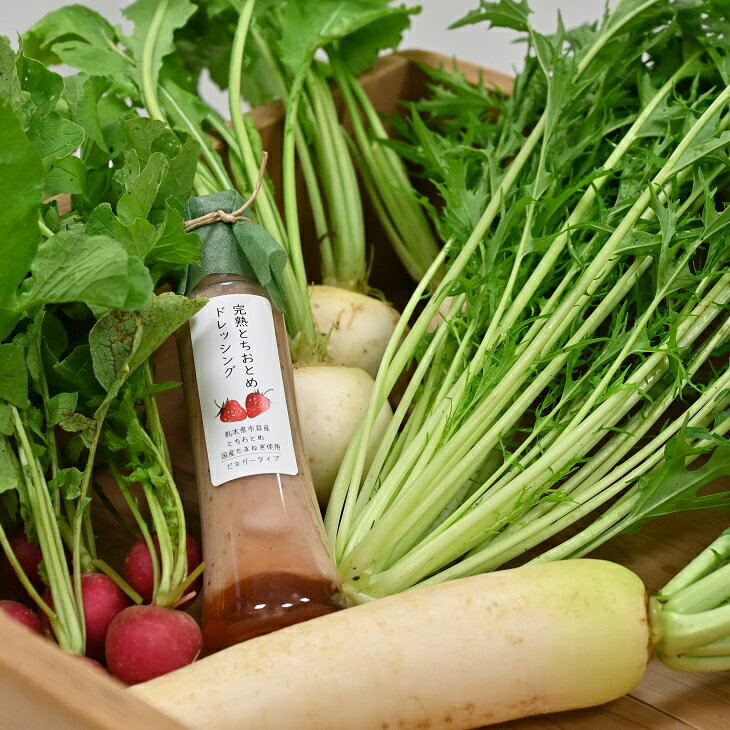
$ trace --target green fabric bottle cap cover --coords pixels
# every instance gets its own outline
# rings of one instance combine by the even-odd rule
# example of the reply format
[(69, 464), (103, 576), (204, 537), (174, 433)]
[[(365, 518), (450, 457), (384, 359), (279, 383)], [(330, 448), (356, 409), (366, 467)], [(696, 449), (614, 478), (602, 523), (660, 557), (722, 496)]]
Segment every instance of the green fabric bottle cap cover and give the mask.
[[(248, 221), (230, 223), (218, 221), (195, 229), (201, 240), (201, 261), (197, 264), (188, 266), (184, 273), (179, 290), (187, 295), (203, 277), (213, 274), (234, 274), (251, 277), (259, 282), (267, 291), (277, 309), (285, 312), (282, 279), (282, 274), (287, 262), (287, 252), (261, 225)], [(219, 210), (234, 211), (243, 206), (244, 200), (237, 192), (229, 190), (204, 196), (190, 198), (186, 205), (187, 218), (194, 219)]]

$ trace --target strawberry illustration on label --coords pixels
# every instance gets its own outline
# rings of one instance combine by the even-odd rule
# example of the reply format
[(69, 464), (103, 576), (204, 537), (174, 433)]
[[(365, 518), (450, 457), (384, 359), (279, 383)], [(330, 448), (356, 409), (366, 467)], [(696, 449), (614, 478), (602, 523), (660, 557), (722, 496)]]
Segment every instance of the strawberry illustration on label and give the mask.
[(234, 400), (225, 400), (222, 405), (214, 401), (215, 405), (219, 408), (216, 418), (220, 418), (220, 421), (225, 423), (242, 421), (247, 418), (248, 415), (246, 410), (242, 407), (238, 401)]
[[(253, 418), (268, 410), (271, 406), (270, 400), (262, 393), (257, 391), (247, 395), (245, 402), (246, 406), (246, 410), (249, 417)], [(268, 390), (264, 392), (269, 392)]]

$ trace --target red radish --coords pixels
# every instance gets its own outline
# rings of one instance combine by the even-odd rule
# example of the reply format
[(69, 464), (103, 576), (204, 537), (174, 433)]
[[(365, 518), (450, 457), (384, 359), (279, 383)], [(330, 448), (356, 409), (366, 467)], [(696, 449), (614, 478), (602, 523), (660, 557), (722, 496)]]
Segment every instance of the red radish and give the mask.
[(253, 418), (268, 410), (270, 408), (271, 404), (270, 400), (263, 394), (258, 392), (254, 392), (247, 395), (245, 403), (246, 403), (246, 410), (250, 418)]
[(105, 667), (98, 661), (90, 657), (74, 655), (77, 658), (89, 666), (101, 671), (108, 676), (108, 673)]
[(223, 422), (236, 422), (241, 421), (247, 418), (247, 411), (242, 407), (238, 401), (234, 400), (226, 400), (219, 407), (218, 403), (214, 404), (220, 408), (217, 416)]
[[(141, 595), (145, 602), (152, 602), (154, 587), (152, 563), (148, 547), (145, 540), (141, 539), (132, 545), (125, 558), (123, 569), (123, 574), (126, 581)], [(188, 569), (188, 574), (201, 563), (201, 555), (197, 543), (188, 535), (186, 539), (186, 550)], [(203, 578), (199, 578), (188, 590), (199, 592)], [(178, 607), (183, 610), (193, 603), (194, 597)], [(154, 543), (157, 549), (158, 558), (160, 554), (158, 537), (154, 536)]]
[(106, 640), (106, 657), (108, 669), (112, 675), (129, 685), (147, 681), (192, 663), (198, 656), (202, 648), (202, 634), (196, 621), (188, 614), (181, 611), (155, 606), (130, 606), (117, 615), (110, 625)]
[[(95, 659), (103, 659), (105, 637), (110, 624), (116, 615), (131, 604), (131, 599), (107, 576), (100, 573), (86, 573), (81, 576), (82, 592), (86, 630), (86, 655)], [(44, 599), (53, 608), (53, 600), (49, 589), (44, 593)], [(44, 614), (43, 623), (49, 628), (48, 621)]]
[(43, 631), (41, 620), (37, 613), (29, 607), (16, 601), (8, 600), (0, 600), (0, 610), (4, 611), (9, 617), (42, 635)]
[[(32, 543), (22, 534), (9, 540), (10, 545), (18, 561), (34, 587), (38, 590), (42, 590), (45, 586), (44, 582), (40, 575), (39, 568), (42, 558), (42, 553), (40, 547)], [(2, 564), (0, 571), (3, 584), (8, 587), (13, 595), (23, 598), (28, 596), (7, 558), (3, 553)]]

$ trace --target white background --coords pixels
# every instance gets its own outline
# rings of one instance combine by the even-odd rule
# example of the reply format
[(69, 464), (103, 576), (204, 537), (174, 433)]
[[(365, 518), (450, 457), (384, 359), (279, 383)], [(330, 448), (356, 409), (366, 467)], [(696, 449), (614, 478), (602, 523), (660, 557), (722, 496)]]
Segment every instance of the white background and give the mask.
[[(503, 29), (487, 30), (485, 23), (454, 30), (447, 30), (449, 25), (478, 6), (478, 0), (421, 0), (422, 12), (413, 18), (412, 27), (406, 34), (402, 47), (432, 50), (477, 63), (483, 66), (510, 73), (519, 67), (523, 52), (522, 46), (514, 42), (519, 33)], [(115, 24), (125, 22), (120, 9), (131, 4), (131, 0), (27, 0), (0, 0), (0, 34), (9, 36), (14, 42), (18, 35), (48, 12), (74, 1), (93, 8)], [(606, 0), (529, 0), (534, 11), (532, 22), (539, 31), (548, 32), (555, 29), (557, 14), (561, 12), (566, 27), (600, 19), (604, 11)], [(202, 94), (215, 103), (219, 94), (206, 86), (201, 89)], [(406, 4), (414, 4), (416, 0), (404, 0)], [(611, 7), (617, 0), (607, 0)]]

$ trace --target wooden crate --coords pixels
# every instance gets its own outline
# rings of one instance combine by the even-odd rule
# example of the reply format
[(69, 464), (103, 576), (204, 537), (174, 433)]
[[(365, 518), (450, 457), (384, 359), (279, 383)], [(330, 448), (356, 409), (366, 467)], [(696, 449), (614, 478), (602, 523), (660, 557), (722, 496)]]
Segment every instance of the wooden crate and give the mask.
[[(55, 646), (0, 615), (0, 705), (3, 709), (0, 730), (129, 730), (182, 730), (180, 725), (125, 691), (121, 684), (84, 664), (81, 660), (62, 654)], [(642, 728), (654, 730), (725, 730), (730, 727), (730, 685), (727, 674), (691, 675), (673, 672), (653, 661), (643, 682), (626, 697), (601, 707), (515, 721), (497, 726), (502, 730), (631, 730)], [(727, 518), (715, 512), (672, 516), (651, 524), (637, 535), (621, 537), (597, 550), (594, 556), (617, 561), (633, 569), (651, 590), (656, 590), (727, 525)], [(362, 80), (378, 111), (394, 115), (400, 102), (421, 98), (427, 90), (420, 64), (432, 66), (454, 63), (441, 55), (420, 50), (385, 56)], [(177, 478), (194, 534), (198, 528), (192, 461), (183, 396), (179, 389), (160, 394), (160, 406)], [(270, 171), (277, 182), (283, 115), (281, 105), (274, 103), (254, 110), (253, 116), (271, 156)], [(387, 244), (379, 247), (371, 282), (396, 297), (408, 278)], [(117, 568), (130, 539), (120, 537), (106, 511), (97, 510), (94, 523), (99, 534), (99, 549)], [(180, 379), (173, 340), (162, 346), (157, 358), (157, 380)], [(462, 73), (475, 84), (479, 78), (510, 92), (512, 79), (500, 73), (481, 69), (472, 64), (459, 63)], [(314, 240), (312, 225), (304, 206), (303, 217), (303, 240)], [(377, 226), (371, 211), (366, 218), (371, 242), (376, 242)], [(316, 251), (308, 252), (312, 271), (316, 271)], [(347, 718), (343, 715), (342, 730), (347, 730)]]

